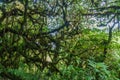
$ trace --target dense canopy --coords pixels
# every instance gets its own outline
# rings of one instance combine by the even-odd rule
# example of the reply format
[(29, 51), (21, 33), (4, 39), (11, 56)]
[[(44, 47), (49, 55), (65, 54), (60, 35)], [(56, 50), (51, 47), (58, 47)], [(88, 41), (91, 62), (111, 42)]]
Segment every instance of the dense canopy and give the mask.
[(0, 79), (4, 80), (63, 80), (120, 80), (120, 22), (120, 0), (0, 0)]

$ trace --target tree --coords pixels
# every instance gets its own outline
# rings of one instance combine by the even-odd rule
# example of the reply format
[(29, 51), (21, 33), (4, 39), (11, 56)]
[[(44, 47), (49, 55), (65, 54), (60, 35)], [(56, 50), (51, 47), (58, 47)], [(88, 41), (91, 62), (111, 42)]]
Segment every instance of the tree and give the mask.
[[(116, 23), (119, 23), (119, 10), (115, 10), (120, 8), (119, 7), (119, 2), (117, 1), (113, 1), (113, 2), (110, 0), (106, 2), (107, 1), (101, 0), (102, 1), (90, 0), (48, 0), (10, 0), (8, 1), (3, 1), (0, 6), (0, 13), (1, 11), (0, 18), (0, 46), (0, 54), (0, 63), (2, 69), (0, 73), (2, 78), (17, 79), (28, 79), (32, 77), (43, 76), (39, 73), (45, 73), (47, 75), (51, 75), (57, 73), (63, 76), (63, 72), (60, 71), (64, 70), (59, 67), (63, 62), (63, 66), (78, 65), (77, 67), (81, 67), (83, 70), (83, 72), (86, 65), (88, 69), (90, 68), (87, 63), (88, 60), (91, 55), (95, 55), (96, 53), (100, 53), (95, 57), (94, 57), (96, 62), (97, 61), (96, 59), (100, 57), (101, 58), (105, 58), (101, 60), (99, 58), (98, 63), (99, 61), (103, 62), (106, 58), (102, 56), (101, 55), (101, 50), (103, 56), (103, 53), (105, 57), (108, 52), (108, 47), (112, 39), (112, 31)], [(105, 21), (101, 23), (102, 22), (98, 22), (99, 26), (104, 23), (104, 25), (108, 25), (111, 22), (115, 21), (114, 25), (109, 27), (109, 36), (106, 38), (102, 38), (96, 33), (95, 37), (93, 36), (92, 29), (86, 29), (91, 23), (89, 22), (91, 18), (92, 17), (99, 20), (105, 19)], [(27, 75), (27, 71), (32, 76), (27, 78), (23, 76)], [(77, 63), (79, 59), (79, 57), (84, 60), (79, 64)], [(35, 76), (35, 75), (38, 71), (39, 75)], [(102, 37), (107, 35), (103, 33)], [(87, 55), (82, 55), (83, 53), (87, 53)], [(100, 43), (99, 40), (103, 40)], [(101, 72), (99, 75), (102, 74)], [(22, 72), (23, 75), (21, 75)], [(20, 69), (22, 68), (23, 70)], [(105, 70), (107, 69), (106, 67)]]

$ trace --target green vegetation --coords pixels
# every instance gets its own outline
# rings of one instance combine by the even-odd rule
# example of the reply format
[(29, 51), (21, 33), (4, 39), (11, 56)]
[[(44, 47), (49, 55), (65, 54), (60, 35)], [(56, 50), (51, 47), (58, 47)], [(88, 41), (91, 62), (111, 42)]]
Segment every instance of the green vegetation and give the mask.
[(0, 80), (120, 80), (120, 5), (120, 0), (1, 0), (0, 7)]

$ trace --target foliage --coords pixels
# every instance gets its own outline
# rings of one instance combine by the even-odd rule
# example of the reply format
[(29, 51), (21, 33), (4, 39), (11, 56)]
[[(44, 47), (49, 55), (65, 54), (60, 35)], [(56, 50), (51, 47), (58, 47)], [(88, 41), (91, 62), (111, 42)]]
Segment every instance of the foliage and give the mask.
[(120, 80), (120, 63), (120, 38), (119, 25), (120, 27), (119, 18), (119, 4), (120, 4), (119, 0), (79, 0), (22, 0), (1, 0), (0, 7), (0, 79), (11, 80), (69, 80)]

